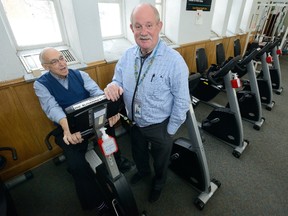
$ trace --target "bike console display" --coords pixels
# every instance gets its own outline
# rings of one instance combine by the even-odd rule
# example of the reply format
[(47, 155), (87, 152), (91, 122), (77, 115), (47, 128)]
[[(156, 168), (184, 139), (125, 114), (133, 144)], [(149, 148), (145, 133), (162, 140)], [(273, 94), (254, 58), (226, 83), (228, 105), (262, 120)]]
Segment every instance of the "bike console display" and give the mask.
[(112, 102), (106, 99), (105, 95), (96, 96), (90, 97), (86, 99), (76, 103), (66, 108), (65, 111), (69, 126), (71, 132), (74, 133), (79, 131), (82, 137), (88, 137), (93, 135), (96, 133), (96, 129), (99, 129), (105, 125), (107, 121), (106, 120), (110, 117), (117, 114), (119, 110), (119, 102)]

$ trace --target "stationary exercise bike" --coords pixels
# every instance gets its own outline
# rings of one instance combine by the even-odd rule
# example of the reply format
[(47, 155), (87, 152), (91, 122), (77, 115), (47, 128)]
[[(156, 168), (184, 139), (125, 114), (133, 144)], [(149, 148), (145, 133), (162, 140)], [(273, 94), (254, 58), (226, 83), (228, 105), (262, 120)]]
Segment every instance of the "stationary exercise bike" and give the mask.
[[(117, 216), (129, 216), (148, 215), (145, 211), (139, 214), (138, 208), (131, 189), (124, 175), (119, 171), (112, 150), (116, 147), (114, 146), (106, 146), (105, 149), (100, 150), (96, 148), (92, 148), (88, 150), (85, 157), (95, 174), (99, 184), (103, 190), (103, 193), (106, 197), (107, 203), (109, 203), (109, 208), (113, 209), (113, 210)], [(113, 103), (106, 99), (105, 95), (102, 95), (89, 98), (66, 108), (65, 111), (71, 132), (81, 131), (82, 137), (99, 134), (99, 129), (103, 127), (106, 123), (107, 115), (107, 107)], [(53, 149), (49, 141), (49, 137), (46, 137), (46, 142), (48, 149)], [(107, 155), (107, 150), (109, 154)]]
[[(242, 79), (241, 82), (244, 83), (249, 83), (251, 90), (246, 90), (242, 89), (237, 91), (236, 93), (238, 101), (240, 112), (243, 119), (253, 123), (253, 128), (259, 131), (265, 120), (265, 119), (262, 115), (262, 108), (260, 96), (255, 70), (253, 63), (253, 59), (257, 56), (261, 49), (257, 48), (251, 52), (247, 55), (246, 55), (239, 61), (237, 63), (232, 70), (234, 74), (237, 73), (238, 77)], [(216, 49), (217, 59), (217, 63), (225, 61), (225, 54), (224, 49), (222, 44), (218, 44)], [(240, 48), (240, 43), (239, 39), (234, 41), (234, 56), (237, 56), (241, 54)], [(247, 74), (248, 79), (244, 80), (243, 77)], [(219, 60), (219, 55), (223, 57)], [(246, 85), (248, 84), (243, 84)]]
[[(278, 48), (279, 44), (280, 46), (281, 38), (277, 38), (279, 39), (275, 39), (270, 46), (269, 51), (272, 56), (272, 60), (271, 65), (269, 68), (270, 76), (271, 78), (272, 88), (276, 94), (280, 95), (282, 92), (283, 91), (281, 73), (281, 69), (279, 59), (279, 55), (281, 55), (282, 51)], [(262, 75), (261, 73), (260, 75)]]
[[(243, 129), (242, 121), (235, 89), (231, 86), (232, 76), (231, 71), (237, 63), (242, 58), (239, 56), (233, 58), (226, 61), (226, 63), (221, 66), (213, 65), (208, 69), (205, 76), (201, 79), (196, 88), (191, 92), (192, 96), (198, 98), (201, 102), (210, 106), (214, 108), (207, 118), (203, 120), (200, 126), (205, 131), (219, 139), (225, 143), (228, 144), (234, 148), (232, 154), (237, 158), (239, 158), (249, 143), (249, 140), (244, 140)], [(223, 90), (225, 86), (225, 91), (228, 98), (229, 108), (212, 102), (210, 101), (219, 94)], [(202, 55), (198, 60), (203, 60)]]
[(199, 210), (202, 210), (206, 204), (215, 192), (221, 185), (221, 184), (218, 180), (214, 179), (211, 180), (210, 177), (206, 157), (203, 146), (201, 137), (199, 131), (192, 104), (190, 104), (190, 108), (187, 113), (187, 117), (185, 123), (187, 126), (189, 137), (189, 139), (185, 138), (177, 138), (174, 142), (170, 159), (170, 169), (187, 181), (192, 184), (195, 189), (201, 193), (194, 201), (194, 203)]
[[(216, 85), (210, 81), (207, 77), (208, 66), (208, 62), (205, 50), (204, 48), (200, 48), (196, 50), (196, 59), (197, 73), (195, 73), (189, 76), (189, 88), (190, 94), (194, 102), (195, 101), (208, 102), (212, 100), (214, 98), (222, 91), (223, 87), (223, 85)], [(218, 65), (213, 65), (209, 68), (215, 67)]]
[[(270, 74), (269, 67), (267, 61), (270, 58), (267, 58), (267, 53), (269, 50), (272, 44), (271, 42), (267, 42), (264, 47), (262, 47), (260, 51), (256, 57), (255, 56), (254, 60), (256, 63), (256, 67), (259, 61), (261, 62), (261, 70), (258, 76), (257, 77), (257, 81), (260, 95), (261, 99), (261, 103), (265, 105), (267, 110), (271, 111), (275, 104), (275, 101), (273, 101), (273, 92)], [(259, 43), (255, 42), (250, 45), (250, 46), (248, 50), (252, 51), (254, 49), (259, 47)], [(244, 85), (244, 90), (251, 90), (251, 86), (248, 84), (249, 85)]]

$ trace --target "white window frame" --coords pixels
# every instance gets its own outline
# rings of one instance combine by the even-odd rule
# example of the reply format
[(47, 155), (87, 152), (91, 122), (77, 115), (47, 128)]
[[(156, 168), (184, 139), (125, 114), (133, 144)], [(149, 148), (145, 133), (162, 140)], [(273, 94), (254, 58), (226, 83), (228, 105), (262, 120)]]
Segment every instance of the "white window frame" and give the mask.
[[(122, 55), (124, 51), (135, 43), (134, 41), (130, 41), (127, 37), (128, 33), (127, 31), (131, 29), (127, 27), (130, 25), (130, 20), (131, 19), (127, 18), (125, 3), (126, 4), (130, 2), (127, 0), (99, 0), (98, 3), (105, 2), (118, 2), (122, 11), (121, 10), (122, 31), (122, 35), (111, 37), (102, 37), (103, 42), (104, 54), (106, 62), (114, 62), (118, 60)], [(168, 38), (165, 36), (164, 31), (165, 32), (163, 27), (162, 30), (160, 34), (160, 36), (167, 45), (173, 48), (178, 48), (179, 46), (177, 45)], [(161, 0), (161, 8), (162, 8), (160, 20), (164, 23), (165, 11), (165, 0)], [(130, 13), (129, 16), (130, 18)]]
[(120, 38), (124, 38), (126, 35), (125, 31), (126, 23), (124, 12), (125, 12), (124, 4), (123, 0), (98, 0), (98, 4), (101, 3), (117, 3), (119, 4), (120, 12), (120, 22), (121, 32), (123, 32), (119, 35), (112, 36), (106, 37), (102, 37), (103, 41), (108, 40)]
[(107, 63), (118, 61), (121, 56), (126, 49), (132, 46), (133, 42), (129, 41), (127, 38), (127, 24), (128, 26), (130, 21), (131, 20), (127, 21), (125, 11), (126, 13), (125, 5), (127, 1), (128, 0), (99, 0), (98, 3), (104, 3), (115, 2), (120, 4), (120, 12), (121, 26), (122, 34), (108, 37), (102, 37), (104, 52), (105, 59)]
[[(63, 53), (67, 60), (68, 67), (73, 65), (81, 63), (80, 62), (70, 47), (68, 41), (67, 33), (65, 25), (64, 18), (62, 11), (61, 4), (60, 0), (53, 0), (61, 34), (62, 42), (54, 43), (48, 43), (35, 45), (25, 46), (18, 46), (17, 42), (4, 9), (4, 8), (1, 2), (0, 7), (0, 12), (2, 15), (3, 20), (11, 42), (15, 48), (17, 55), (21, 61), (26, 71), (28, 76), (33, 73), (33, 71), (37, 70), (44, 71), (44, 69), (41, 65), (39, 58), (39, 54), (44, 47), (54, 47), (58, 50)], [(39, 34), (41, 37), (41, 32)]]
[[(2, 4), (0, 8), (3, 15), (3, 19), (11, 41), (14, 45), (17, 51), (28, 50), (29, 50), (46, 47), (47, 46), (54, 46), (52, 47), (59, 46), (64, 46), (68, 44), (67, 41), (68, 41), (67, 38), (66, 30), (62, 13), (60, 2), (59, 0), (51, 0), (54, 2), (55, 10), (58, 19), (60, 31), (61, 32), (62, 42), (56, 43), (49, 43), (36, 45), (24, 46), (20, 46), (18, 45), (15, 37), (11, 27), (8, 19), (5, 12), (4, 8)], [(39, 36), (41, 34), (40, 32)]]
[(167, 37), (165, 33), (165, 19), (164, 19), (166, 16), (166, 0), (161, 0), (161, 3), (156, 3), (155, 1), (155, 6), (157, 5), (161, 5), (161, 11), (158, 12), (162, 15), (160, 15), (160, 19), (162, 22), (163, 23), (162, 28), (160, 33), (160, 37), (166, 44), (166, 45), (171, 47), (172, 48), (179, 48), (179, 45), (175, 44), (172, 40)]

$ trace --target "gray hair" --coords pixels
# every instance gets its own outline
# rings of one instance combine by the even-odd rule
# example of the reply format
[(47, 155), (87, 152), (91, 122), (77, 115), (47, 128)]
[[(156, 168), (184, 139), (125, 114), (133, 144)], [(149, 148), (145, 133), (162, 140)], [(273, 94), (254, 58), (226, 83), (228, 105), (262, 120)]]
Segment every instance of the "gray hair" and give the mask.
[(132, 10), (132, 12), (130, 17), (130, 21), (132, 25), (133, 23), (133, 19), (134, 11), (138, 8), (142, 6), (146, 5), (152, 8), (154, 12), (155, 16), (155, 17), (158, 23), (160, 20), (160, 16), (158, 11), (156, 7), (149, 3), (142, 3), (138, 5)]

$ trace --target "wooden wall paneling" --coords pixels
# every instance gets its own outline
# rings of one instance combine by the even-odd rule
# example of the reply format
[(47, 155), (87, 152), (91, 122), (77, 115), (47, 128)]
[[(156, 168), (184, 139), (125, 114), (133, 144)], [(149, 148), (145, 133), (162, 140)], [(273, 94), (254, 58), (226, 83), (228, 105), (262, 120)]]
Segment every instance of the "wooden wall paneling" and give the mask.
[[(26, 116), (25, 112), (23, 111), (21, 103), (18, 99), (13, 87), (5, 88), (0, 90), (0, 126), (1, 130), (0, 134), (1, 146), (2, 147), (6, 146), (15, 148), (18, 156), (18, 160), (12, 162), (11, 156), (7, 158), (9, 162), (6, 167), (6, 169), (16, 166), (23, 162), (23, 161), (31, 159), (34, 156), (41, 153), (41, 148), (35, 144), (37, 141), (31, 132), (29, 123)], [(1, 174), (2, 177), (2, 171)]]
[(208, 62), (208, 66), (209, 68), (211, 64), (216, 64), (216, 43), (217, 45), (219, 41), (218, 41), (212, 40), (214, 41), (208, 41), (205, 45), (205, 49), (207, 57)]
[(215, 44), (212, 45), (214, 45), (213, 49), (213, 53), (215, 53), (215, 56), (213, 56), (213, 60), (215, 60), (211, 63), (213, 64), (217, 64), (217, 57), (216, 48), (218, 44), (222, 43), (224, 48), (225, 55), (225, 59), (229, 58), (226, 56), (226, 50), (228, 46), (227, 41), (227, 39), (226, 41), (224, 37), (223, 39), (215, 40), (211, 41)]
[(12, 160), (11, 155), (4, 155), (8, 161), (7, 165), (4, 170), (2, 170), (0, 174), (1, 178), (5, 180), (20, 174), (48, 160), (52, 157), (60, 153), (61, 151), (59, 147), (55, 147), (53, 151), (49, 151), (44, 143), (44, 139), (46, 135), (53, 127), (52, 123), (47, 118), (43, 112), (38, 101), (38, 99), (34, 93), (33, 84), (31, 83), (19, 85), (0, 90), (0, 101), (1, 105), (0, 110), (0, 126), (1, 130), (0, 137), (1, 142), (0, 145), (3, 146), (13, 147), (16, 149), (18, 158), (16, 161)]
[(242, 57), (244, 55), (244, 51), (245, 52), (247, 47), (246, 42), (248, 35), (249, 34), (242, 34), (244, 35), (240, 35), (239, 38), (241, 46), (241, 51)]
[(206, 51), (208, 62), (208, 66), (209, 68), (211, 64), (215, 64), (217, 63), (216, 56), (216, 46), (219, 42), (219, 40), (212, 40), (206, 43)]
[(14, 89), (19, 100), (21, 104), (21, 108), (24, 115), (24, 112), (27, 118), (27, 123), (25, 124), (29, 125), (28, 129), (30, 129), (30, 133), (35, 137), (37, 142), (33, 146), (37, 145), (41, 151), (42, 152), (46, 151), (47, 149), (46, 144), (45, 146), (44, 140), (46, 136), (51, 130), (55, 128), (55, 126), (53, 122), (47, 118), (46, 114), (45, 114), (40, 105), (38, 98), (35, 93), (33, 87), (33, 83), (29, 83), (26, 85), (22, 85), (14, 87)]
[(229, 38), (223, 38), (223, 40), (221, 41), (223, 44), (225, 52), (225, 56), (226, 60), (230, 57), (234, 57), (234, 44), (233, 47), (233, 55), (230, 54), (229, 56), (228, 51), (230, 40)]
[(192, 74), (190, 73), (195, 73), (196, 71), (196, 67), (194, 59), (195, 59), (195, 47), (193, 46), (184, 46), (186, 47), (182, 47), (181, 52), (181, 54), (187, 65), (189, 69), (189, 73)]
[(11, 88), (5, 89), (0, 91), (0, 98), (1, 102), (0, 111), (1, 132), (0, 135), (1, 145), (6, 145), (16, 148), (18, 155), (19, 161), (23, 160), (28, 159), (32, 157), (36, 154), (41, 152), (41, 148), (38, 146), (34, 146), (37, 141), (31, 132), (31, 124), (28, 120), (24, 110), (12, 86)]
[(116, 63), (108, 63), (110, 64), (102, 65), (97, 66), (96, 72), (97, 76), (98, 84), (101, 89), (104, 89), (107, 85), (107, 84), (111, 82), (114, 74), (114, 71)]
[(230, 57), (234, 57), (234, 39), (235, 41), (237, 37), (236, 37), (232, 36), (234, 37), (229, 37), (228, 41), (229, 40), (226, 52), (226, 56), (228, 57), (232, 56)]
[(206, 52), (205, 42), (201, 43), (195, 44), (194, 48), (195, 46), (194, 52), (193, 65), (195, 65), (195, 71), (197, 72), (196, 57), (196, 53), (197, 49), (202, 48), (204, 48), (205, 49), (205, 53)]
[(97, 83), (98, 83), (98, 80), (96, 71), (96, 67), (95, 66), (93, 67), (89, 67), (82, 70), (86, 72), (87, 72), (92, 79)]

